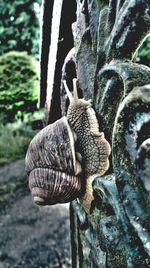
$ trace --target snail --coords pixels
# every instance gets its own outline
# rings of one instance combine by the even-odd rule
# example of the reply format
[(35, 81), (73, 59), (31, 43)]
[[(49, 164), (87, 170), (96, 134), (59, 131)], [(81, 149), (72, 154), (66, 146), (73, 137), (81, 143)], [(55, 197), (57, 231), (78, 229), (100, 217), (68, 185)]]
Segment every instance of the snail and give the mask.
[(36, 135), (31, 142), (28, 148), (26, 156), (26, 169), (29, 175), (29, 186), (35, 203), (39, 205), (50, 205), (58, 203), (64, 203), (72, 201), (78, 197), (83, 205), (86, 211), (89, 211), (93, 199), (92, 188), (92, 182), (96, 174), (97, 175), (102, 175), (108, 170), (109, 166), (110, 145), (106, 140), (103, 132), (99, 132), (99, 127), (95, 112), (92, 107), (91, 100), (87, 100), (78, 98), (77, 89), (77, 80), (73, 78), (73, 95), (68, 89), (66, 81), (64, 81), (64, 86), (66, 90), (70, 103), (68, 108), (67, 115), (58, 120), (54, 123), (47, 126)]

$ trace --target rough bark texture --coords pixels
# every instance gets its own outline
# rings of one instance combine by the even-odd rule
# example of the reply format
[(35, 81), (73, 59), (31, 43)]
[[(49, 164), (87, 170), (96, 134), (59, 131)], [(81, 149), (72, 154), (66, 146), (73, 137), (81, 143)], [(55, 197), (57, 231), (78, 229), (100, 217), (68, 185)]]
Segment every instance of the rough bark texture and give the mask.
[[(93, 186), (95, 199), (93, 203), (93, 208), (89, 216), (86, 214), (78, 199), (71, 203), (72, 267), (111, 267), (126, 267), (130, 268), (135, 267), (150, 267), (150, 226), (149, 222), (150, 212), (150, 184), (149, 180), (150, 168), (150, 71), (148, 67), (133, 62), (133, 56), (141, 41), (150, 30), (150, 4), (149, 0), (111, 0), (107, 1), (97, 0), (87, 0), (83, 1), (77, 0), (76, 20), (72, 26), (75, 50), (66, 59), (63, 67), (62, 78), (66, 79), (69, 85), (76, 72), (79, 85), (80, 95), (93, 100), (93, 106), (96, 110), (100, 128), (105, 134), (112, 147), (112, 153), (110, 169), (105, 176), (95, 178)], [(61, 84), (61, 105), (62, 115), (66, 113), (67, 102), (63, 87)], [(101, 190), (102, 188), (105, 194), (102, 199)], [(71, 66), (71, 72), (69, 66)]]

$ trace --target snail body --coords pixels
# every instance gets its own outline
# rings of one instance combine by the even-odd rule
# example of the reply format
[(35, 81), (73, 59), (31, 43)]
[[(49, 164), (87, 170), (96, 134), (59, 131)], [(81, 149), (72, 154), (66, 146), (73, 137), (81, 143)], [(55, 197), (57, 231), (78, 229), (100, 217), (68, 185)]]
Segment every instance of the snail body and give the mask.
[(77, 93), (76, 80), (74, 80), (74, 95), (72, 95), (67, 86), (66, 81), (64, 81), (64, 86), (67, 92), (70, 102), (68, 109), (67, 116), (63, 117), (52, 124), (47, 126), (34, 137), (29, 146), (26, 157), (26, 168), (29, 174), (29, 184), (35, 203), (42, 205), (49, 205), (57, 203), (62, 203), (69, 202), (79, 197), (86, 210), (88, 211), (93, 197), (92, 192), (92, 182), (95, 175), (103, 175), (109, 167), (109, 163), (108, 159), (110, 152), (110, 146), (104, 137), (103, 133), (99, 131), (99, 127), (95, 112), (91, 105), (91, 101), (89, 100), (79, 99)]
[(86, 187), (85, 193), (80, 199), (86, 211), (89, 212), (92, 200), (94, 199), (93, 194), (92, 183), (96, 175), (102, 176), (109, 168), (109, 157), (111, 150), (110, 146), (108, 142), (104, 137), (104, 133), (99, 131), (99, 126), (94, 109), (92, 107), (91, 100), (79, 99), (77, 92), (76, 80), (73, 80), (74, 86), (73, 84), (74, 92), (74, 97), (72, 97), (68, 91), (67, 85), (65, 83), (66, 90), (69, 96), (70, 104), (68, 108), (67, 117), (68, 122), (72, 129), (75, 133), (77, 137), (78, 150), (82, 156), (82, 167), (85, 179)]
[[(110, 153), (110, 146), (104, 136), (104, 133), (99, 131), (98, 121), (96, 117), (95, 112), (91, 104), (91, 100), (86, 101), (86, 100), (78, 98), (77, 93), (75, 93), (74, 98), (70, 98), (70, 103), (67, 114), (67, 119), (70, 126), (77, 136), (79, 150), (82, 156), (82, 168), (83, 166), (85, 176), (93, 175), (98, 173), (100, 176), (104, 174), (109, 167), (109, 162), (108, 157)], [(74, 81), (74, 91), (77, 92), (76, 81)]]

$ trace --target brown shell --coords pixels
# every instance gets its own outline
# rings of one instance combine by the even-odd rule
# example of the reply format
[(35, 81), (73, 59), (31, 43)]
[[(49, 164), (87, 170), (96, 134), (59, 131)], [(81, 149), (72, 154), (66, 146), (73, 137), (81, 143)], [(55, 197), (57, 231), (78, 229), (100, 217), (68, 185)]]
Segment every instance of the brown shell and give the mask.
[(35, 202), (40, 205), (52, 205), (58, 203), (64, 203), (69, 202), (73, 200), (79, 196), (81, 185), (79, 177), (66, 174), (66, 173), (59, 171), (52, 170), (47, 168), (36, 168), (30, 173), (29, 178), (29, 187), (32, 193)]
[(77, 166), (77, 162), (75, 157), (74, 138), (65, 116), (52, 124), (47, 126), (43, 129), (34, 137), (29, 146), (26, 157), (26, 169), (29, 174), (29, 186), (33, 195), (35, 202), (42, 205), (59, 203), (71, 201), (80, 195), (81, 188), (80, 179), (76, 175)]

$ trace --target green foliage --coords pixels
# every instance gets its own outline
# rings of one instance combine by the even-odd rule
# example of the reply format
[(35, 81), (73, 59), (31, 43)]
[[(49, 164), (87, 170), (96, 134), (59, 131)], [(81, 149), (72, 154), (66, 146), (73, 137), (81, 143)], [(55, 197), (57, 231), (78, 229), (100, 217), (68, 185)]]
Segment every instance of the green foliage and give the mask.
[(39, 130), (33, 130), (31, 124), (32, 126), (32, 120), (42, 119), (44, 117), (44, 113), (41, 111), (37, 111), (32, 116), (25, 116), (25, 120), (23, 122), (20, 120), (16, 121), (12, 123), (9, 123), (4, 126), (2, 123), (0, 126), (0, 166), (6, 164), (10, 163), (19, 159), (20, 159), (24, 158), (30, 141), (35, 135), (38, 131)]
[(5, 126), (1, 125), (0, 128), (0, 165), (6, 164), (16, 160), (19, 159), (24, 158), (28, 145), (34, 134), (30, 127), (26, 125), (21, 124), (23, 125), (18, 126), (13, 123), (10, 123)]
[(28, 53), (38, 57), (39, 53), (39, 42), (40, 37), (39, 24), (39, 12), (40, 8), (41, 0), (13, 0), (15, 1), (9, 0), (0, 1), (0, 17), (1, 15), (0, 24), (0, 37), (1, 35), (0, 44), (0, 55), (7, 52), (12, 50), (23, 51), (27, 51)]
[(142, 44), (139, 48), (136, 54), (136, 62), (138, 62), (138, 63), (146, 65), (150, 67), (150, 33), (146, 38)]
[(2, 122), (12, 122), (19, 113), (22, 117), (26, 113), (32, 112), (36, 110), (37, 103), (39, 90), (39, 74), (37, 66), (37, 62), (32, 56), (28, 56), (26, 52), (9, 52), (0, 57), (0, 110), (1, 118)]

